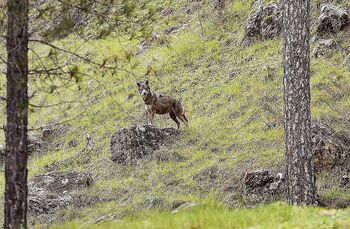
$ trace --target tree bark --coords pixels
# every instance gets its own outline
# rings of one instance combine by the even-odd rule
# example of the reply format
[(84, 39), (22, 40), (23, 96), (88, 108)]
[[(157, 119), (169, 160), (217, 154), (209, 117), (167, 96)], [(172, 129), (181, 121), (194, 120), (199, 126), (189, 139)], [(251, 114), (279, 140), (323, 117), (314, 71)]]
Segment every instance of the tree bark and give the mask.
[(5, 200), (4, 213), (5, 219), (4, 224), (4, 228), (27, 228), (26, 211), (27, 213), (27, 135), (28, 113), (28, 98), (27, 93), (28, 71), (28, 0), (7, 0), (8, 18), (7, 39), (7, 108), (6, 143), (5, 176)]
[(313, 205), (317, 203), (316, 198), (316, 180), (314, 172), (314, 167), (311, 138), (310, 85), (310, 45), (309, 41), (310, 37), (310, 0), (284, 0), (284, 7), (283, 23), (284, 27), (284, 78), (285, 124), (286, 169), (286, 176), (288, 201), (292, 204), (298, 204)]

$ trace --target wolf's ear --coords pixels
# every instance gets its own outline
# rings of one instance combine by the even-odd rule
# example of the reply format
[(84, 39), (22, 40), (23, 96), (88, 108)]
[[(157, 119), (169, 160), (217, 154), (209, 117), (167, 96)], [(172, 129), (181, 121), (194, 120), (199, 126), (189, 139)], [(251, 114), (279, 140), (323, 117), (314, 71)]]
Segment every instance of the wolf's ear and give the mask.
[(141, 85), (139, 81), (137, 81), (137, 86), (140, 87)]
[(146, 85), (149, 85), (149, 81), (147, 80), (145, 81)]

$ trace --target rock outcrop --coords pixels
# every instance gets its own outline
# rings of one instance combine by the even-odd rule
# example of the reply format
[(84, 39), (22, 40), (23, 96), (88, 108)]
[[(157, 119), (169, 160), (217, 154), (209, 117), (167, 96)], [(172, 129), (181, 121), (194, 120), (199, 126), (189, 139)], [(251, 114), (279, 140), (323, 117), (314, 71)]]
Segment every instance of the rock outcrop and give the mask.
[(90, 173), (68, 172), (54, 172), (36, 176), (29, 182), (28, 188), (29, 192), (28, 199), (28, 212), (33, 215), (47, 214), (55, 211), (60, 208), (65, 207), (73, 203), (74, 199), (69, 193), (74, 190), (78, 190), (82, 188), (86, 188), (92, 185), (93, 181), (92, 177)]
[(245, 29), (247, 38), (251, 38), (255, 37), (265, 39), (270, 39), (277, 36), (281, 33), (282, 27), (282, 12), (280, 8), (276, 4), (272, 4), (265, 7), (262, 2), (256, 2), (256, 9), (248, 18)]
[(28, 190), (29, 193), (28, 198), (28, 213), (35, 216), (43, 214), (47, 214), (52, 213), (61, 208), (67, 207), (68, 206), (73, 202), (73, 198), (70, 195), (66, 194), (59, 195), (54, 193), (48, 192), (46, 189), (31, 185), (29, 185)]
[(111, 154), (112, 154), (111, 158), (114, 162), (119, 163), (123, 163), (132, 164), (137, 163), (141, 159), (146, 157), (150, 155), (155, 151), (159, 149), (161, 145), (176, 137), (179, 133), (179, 131), (173, 128), (158, 129), (158, 128), (151, 126), (135, 126), (129, 129), (125, 128), (121, 129), (112, 136), (110, 146)]
[(251, 205), (279, 200), (285, 198), (286, 189), (284, 181), (285, 181), (283, 175), (280, 173), (276, 175), (272, 175), (266, 170), (261, 171), (247, 172), (244, 177), (243, 181), (242, 194), (243, 199), (247, 205)]
[(329, 171), (336, 167), (344, 167), (344, 171), (348, 169), (346, 167), (349, 160), (350, 150), (350, 139), (346, 135), (336, 132), (331, 128), (323, 124), (315, 123), (312, 126), (312, 136), (313, 150), (315, 158), (315, 166), (316, 172)]
[(343, 9), (333, 5), (327, 4), (322, 4), (320, 7), (320, 15), (317, 22), (316, 29), (317, 35), (321, 35), (320, 36), (329, 34), (333, 34), (337, 33), (343, 29), (346, 25), (348, 22), (348, 16), (347, 12)]

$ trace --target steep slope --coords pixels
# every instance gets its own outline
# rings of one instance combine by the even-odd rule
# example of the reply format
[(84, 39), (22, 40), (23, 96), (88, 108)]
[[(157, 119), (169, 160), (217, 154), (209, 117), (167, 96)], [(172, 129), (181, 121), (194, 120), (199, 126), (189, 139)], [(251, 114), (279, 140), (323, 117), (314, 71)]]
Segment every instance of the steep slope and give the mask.
[[(248, 45), (243, 43), (245, 22), (253, 6), (253, 1), (237, 1), (228, 3), (224, 21), (217, 14), (212, 4), (202, 1), (159, 1), (154, 7), (154, 14), (147, 27), (151, 30), (145, 34), (133, 24), (127, 29), (116, 30), (98, 39), (82, 40), (78, 33), (72, 32), (53, 41), (54, 45), (74, 51), (78, 50), (79, 55), (109, 66), (118, 63), (118, 69), (110, 70), (84, 61), (79, 57), (59, 52), (58, 57), (52, 54), (55, 50), (42, 44), (32, 42), (32, 67), (42, 66), (36, 57), (41, 55), (47, 69), (57, 63), (68, 64), (65, 69), (71, 73), (63, 80), (55, 76), (43, 78), (32, 74), (30, 90), (37, 92), (30, 103), (46, 107), (31, 106), (30, 127), (35, 129), (49, 123), (67, 123), (71, 126), (69, 132), (52, 138), (45, 151), (32, 155), (29, 162), (30, 178), (45, 171), (56, 161), (55, 170), (64, 171), (74, 170), (92, 173), (95, 182), (91, 188), (77, 191), (73, 194), (80, 201), (49, 216), (53, 223), (63, 221), (91, 222), (105, 215), (112, 214), (118, 219), (156, 208), (170, 209), (178, 202), (199, 202), (211, 195), (231, 207), (239, 207), (244, 204), (240, 197), (240, 180), (246, 171), (266, 168), (279, 172), (284, 160), (283, 125), (282, 45), (280, 37), (268, 40), (255, 40)], [(136, 80), (148, 78), (154, 90), (182, 99), (186, 107), (190, 124), (190, 130), (182, 129), (180, 140), (168, 147), (161, 148), (157, 153), (162, 156), (176, 154), (185, 159), (177, 161), (170, 157), (164, 161), (156, 157), (141, 161), (139, 165), (117, 165), (110, 160), (109, 144), (112, 134), (120, 128), (144, 123), (144, 107), (136, 87)], [(332, 126), (335, 130), (347, 132), (349, 127), (350, 81), (349, 46), (350, 27), (333, 36), (342, 49), (331, 50), (321, 57), (312, 59), (312, 119)], [(326, 190), (319, 189), (321, 196), (349, 199), (347, 194), (332, 186)], [(78, 155), (85, 148), (87, 135), (93, 140), (93, 148), (86, 161)], [(168, 117), (158, 117), (155, 122), (158, 127), (176, 127)], [(45, 215), (30, 218), (35, 223), (48, 223)], [(132, 15), (142, 15), (144, 8), (134, 7)], [(319, 11), (313, 6), (313, 22), (317, 17)], [(85, 33), (93, 32), (97, 27), (87, 27)], [(320, 178), (320, 187), (329, 180)], [(349, 8), (349, 3), (342, 1), (342, 6)], [(130, 31), (138, 31), (136, 36), (130, 35)], [(0, 116), (0, 122), (4, 123), (5, 116)], [(4, 115), (5, 106), (2, 102), (1, 108)], [(0, 145), (5, 140), (1, 133)], [(139, 1), (126, 1), (138, 5)], [(2, 177), (0, 183), (2, 188), (4, 182)], [(4, 86), (4, 76), (0, 81)], [(3, 86), (0, 93), (5, 94)], [(46, 105), (61, 104), (56, 106)]]

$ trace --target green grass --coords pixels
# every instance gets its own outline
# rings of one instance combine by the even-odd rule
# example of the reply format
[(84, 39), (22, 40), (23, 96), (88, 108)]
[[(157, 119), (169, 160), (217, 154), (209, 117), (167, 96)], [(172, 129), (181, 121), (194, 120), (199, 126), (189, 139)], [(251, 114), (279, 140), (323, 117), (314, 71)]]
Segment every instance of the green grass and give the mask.
[[(350, 210), (327, 210), (319, 208), (307, 207), (295, 207), (282, 203), (276, 203), (266, 206), (261, 206), (253, 209), (229, 210), (222, 205), (213, 203), (207, 203), (187, 209), (183, 209), (176, 213), (164, 212), (157, 211), (153, 213), (137, 217), (127, 218), (110, 222), (101, 223), (100, 225), (83, 225), (83, 228), (175, 228), (264, 228), (348, 228), (350, 224), (349, 218), (350, 214)], [(56, 229), (71, 228), (81, 228), (80, 223), (74, 222), (63, 226), (59, 225), (51, 227)], [(110, 212), (113, 215), (113, 207)]]

